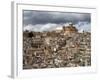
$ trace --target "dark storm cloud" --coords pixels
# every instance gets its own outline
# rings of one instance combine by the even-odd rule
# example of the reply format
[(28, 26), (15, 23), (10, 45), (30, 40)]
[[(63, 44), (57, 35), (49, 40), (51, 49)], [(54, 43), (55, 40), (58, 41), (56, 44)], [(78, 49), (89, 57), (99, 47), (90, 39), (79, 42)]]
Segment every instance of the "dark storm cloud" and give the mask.
[(90, 22), (91, 21), (90, 18), (90, 14), (88, 13), (69, 13), (65, 12), (67, 13), (61, 12), (54, 12), (40, 11), (36, 11), (24, 10), (23, 13), (23, 21), (24, 19), (23, 24), (25, 25), (32, 24), (30, 25), (43, 24), (52, 23), (59, 24), (69, 22), (71, 22), (75, 24), (81, 21)]

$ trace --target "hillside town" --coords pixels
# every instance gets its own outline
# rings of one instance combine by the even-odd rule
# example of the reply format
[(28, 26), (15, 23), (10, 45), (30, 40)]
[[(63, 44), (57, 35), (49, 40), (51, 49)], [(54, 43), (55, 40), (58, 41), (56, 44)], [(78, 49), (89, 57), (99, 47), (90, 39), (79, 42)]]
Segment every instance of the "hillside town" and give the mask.
[(23, 31), (23, 69), (34, 69), (49, 68), (53, 68), (70, 67), (80, 67), (91, 66), (91, 34), (90, 32), (86, 32), (84, 31), (80, 33), (76, 27), (71, 24), (68, 25), (70, 26), (63, 26), (62, 29), (59, 29), (51, 31), (36, 32), (34, 31)]

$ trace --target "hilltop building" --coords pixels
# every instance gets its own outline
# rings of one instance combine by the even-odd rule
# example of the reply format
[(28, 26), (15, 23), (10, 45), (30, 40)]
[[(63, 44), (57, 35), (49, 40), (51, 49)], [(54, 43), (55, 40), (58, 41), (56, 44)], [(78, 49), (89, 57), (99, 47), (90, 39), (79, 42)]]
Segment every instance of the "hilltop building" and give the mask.
[(64, 34), (65, 35), (69, 33), (77, 33), (78, 31), (78, 29), (74, 26), (73, 26), (72, 22), (71, 24), (68, 25), (70, 26), (63, 26), (63, 30)]

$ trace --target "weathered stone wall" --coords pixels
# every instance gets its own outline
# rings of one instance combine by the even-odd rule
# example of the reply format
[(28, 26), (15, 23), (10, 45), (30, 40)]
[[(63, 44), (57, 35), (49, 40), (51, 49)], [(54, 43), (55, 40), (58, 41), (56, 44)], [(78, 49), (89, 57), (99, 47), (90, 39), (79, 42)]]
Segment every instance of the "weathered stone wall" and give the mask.
[(32, 69), (41, 68), (53, 68), (66, 67), (70, 67), (87, 66), (91, 66), (91, 34), (87, 32), (81, 33), (72, 33), (65, 35), (61, 35), (57, 33), (53, 32), (53, 35), (52, 32), (49, 32), (49, 37), (47, 32), (42, 33), (44, 32), (42, 32), (37, 34), (37, 32), (30, 33), (34, 35), (35, 36), (27, 36), (30, 35), (27, 31), (27, 33), (23, 35), (23, 69), (30, 69), (34, 68)]

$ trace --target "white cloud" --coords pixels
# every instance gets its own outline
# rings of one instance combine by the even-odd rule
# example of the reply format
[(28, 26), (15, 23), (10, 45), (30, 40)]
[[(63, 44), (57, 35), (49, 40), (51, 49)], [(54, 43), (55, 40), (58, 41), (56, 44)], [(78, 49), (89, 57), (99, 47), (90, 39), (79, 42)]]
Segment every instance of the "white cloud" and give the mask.
[(32, 25), (30, 24), (24, 27), (24, 31), (27, 30), (31, 31), (35, 31), (37, 32), (40, 31), (38, 32), (45, 31), (51, 31), (57, 28), (57, 27), (61, 27), (61, 25), (57, 24), (49, 23), (47, 24), (40, 24)]
[[(70, 24), (68, 23), (60, 24), (48, 23), (46, 24), (40, 24), (32, 25), (30, 24), (24, 27), (24, 32), (26, 30), (39, 32), (46, 31), (51, 31), (57, 29), (61, 29), (62, 26), (68, 26)], [(87, 22), (77, 22), (79, 23), (75, 24), (76, 27), (79, 31), (80, 32), (84, 31), (82, 30), (90, 32), (91, 30), (91, 24)]]
[(91, 30), (91, 24), (87, 22), (78, 22), (78, 23), (74, 25), (78, 28), (79, 32), (86, 31), (86, 32), (90, 32)]

